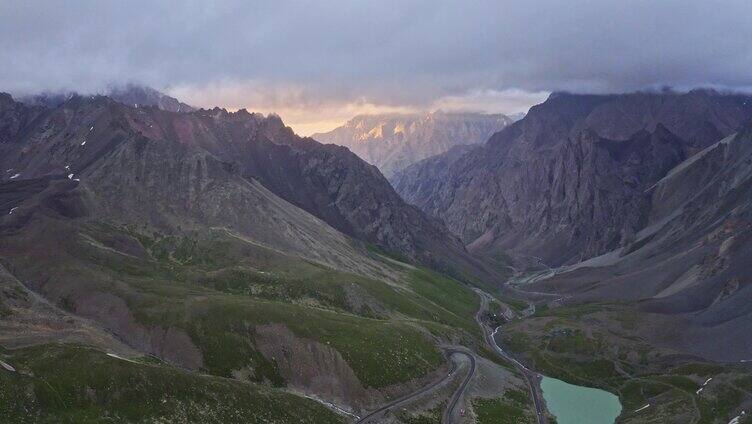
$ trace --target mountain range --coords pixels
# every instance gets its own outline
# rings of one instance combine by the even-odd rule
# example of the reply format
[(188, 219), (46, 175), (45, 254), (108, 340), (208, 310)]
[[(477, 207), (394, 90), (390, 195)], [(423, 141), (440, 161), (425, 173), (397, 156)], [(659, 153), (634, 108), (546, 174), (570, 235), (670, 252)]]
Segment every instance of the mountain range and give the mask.
[[(180, 203), (200, 209), (172, 211), (175, 215), (186, 214), (210, 221), (236, 222), (239, 227), (254, 221), (237, 216), (228, 221), (229, 215), (244, 209), (227, 204), (222, 209), (202, 210), (212, 204), (184, 198), (178, 202), (170, 196), (214, 196), (204, 180), (227, 179), (249, 185), (262, 186), (280, 198), (304, 210), (345, 234), (444, 270), (457, 267), (457, 275), (471, 267), (482, 269), (466, 252), (462, 244), (437, 221), (427, 218), (417, 209), (404, 203), (375, 168), (366, 164), (343, 147), (321, 145), (313, 140), (299, 138), (275, 116), (266, 117), (241, 110), (233, 114), (221, 109), (203, 110), (185, 114), (176, 113), (156, 107), (132, 107), (104, 96), (90, 97), (74, 96), (55, 108), (26, 107), (5, 95), (3, 99), (3, 122), (16, 123), (1, 134), (4, 139), (0, 163), (7, 171), (2, 177), (7, 180), (17, 173), (16, 180), (61, 177), (71, 174), (88, 180), (89, 174), (101, 169), (88, 184), (108, 185), (112, 190), (97, 190), (104, 196), (117, 196), (120, 200), (133, 202), (132, 208), (122, 212), (123, 219), (139, 221), (159, 216), (159, 212), (139, 210), (148, 207), (159, 208), (162, 202), (168, 212)], [(156, 223), (170, 230), (169, 220), (160, 216)], [(173, 190), (181, 182), (190, 183), (182, 190)], [(164, 165), (174, 163), (173, 175)], [(107, 211), (115, 214), (124, 207), (118, 203), (117, 210)], [(190, 167), (182, 165), (193, 160), (198, 162)], [(220, 174), (207, 176), (207, 172), (215, 170)], [(122, 178), (128, 178), (131, 184), (123, 184)]]
[(648, 196), (642, 194), (680, 162), (739, 128), (752, 112), (752, 98), (741, 95), (726, 95), (707, 90), (696, 90), (688, 93), (638, 93), (618, 95), (578, 95), (555, 93), (545, 102), (532, 108), (524, 119), (497, 133), (486, 142), (456, 158), (432, 157), (409, 167), (393, 178), (395, 188), (405, 199), (445, 222), (475, 252), (507, 251), (538, 256), (551, 265), (578, 262), (630, 243), (646, 221)]
[[(749, 310), (749, 269), (741, 264), (752, 260), (747, 240), (750, 229), (750, 163), (752, 96), (696, 90), (685, 93), (670, 92), (597, 95), (552, 94), (546, 102), (532, 108), (525, 118), (492, 136), (488, 142), (462, 152), (450, 152), (413, 164), (394, 178), (396, 190), (407, 200), (445, 222), (476, 254), (491, 257), (504, 255), (511, 266), (551, 266), (555, 269), (541, 272), (527, 290), (555, 293), (568, 298), (567, 302), (632, 302), (635, 309), (669, 318), (660, 328), (643, 328), (650, 339), (678, 350), (729, 362), (746, 359), (752, 346), (744, 335), (751, 330)], [(700, 343), (710, 337), (715, 343)]]
[(503, 114), (455, 113), (436, 112), (424, 114), (392, 114), (355, 116), (344, 125), (329, 132), (313, 134), (312, 138), (325, 143), (333, 143), (347, 147), (367, 162), (376, 166), (388, 179), (404, 168), (422, 159), (442, 153), (457, 145), (483, 143), (493, 134), (511, 123), (512, 119)]
[[(652, 422), (686, 422), (694, 410), (706, 422), (726, 421), (751, 399), (742, 391), (731, 400), (724, 387), (744, 387), (752, 326), (750, 259), (752, 254), (752, 96), (704, 90), (597, 95), (555, 93), (515, 123), (502, 116), (433, 113), (426, 116), (358, 117), (329, 134), (334, 140), (299, 137), (277, 116), (221, 109), (196, 109), (153, 90), (132, 86), (107, 96), (45, 95), (16, 99), (0, 93), (0, 366), (0, 397), (19, 407), (5, 412), (13, 419), (31, 415), (37, 420), (115, 415), (129, 421), (171, 419), (204, 422), (253, 421), (336, 422), (381, 411), (384, 420), (434, 419), (472, 409), (479, 417), (489, 401), (521, 420), (548, 420), (533, 371), (619, 394), (624, 422), (644, 422), (637, 408), (649, 403)], [(163, 404), (133, 408), (127, 399), (164, 398)], [(713, 403), (698, 396), (714, 375)], [(393, 417), (389, 410), (406, 398), (414, 401)], [(467, 379), (447, 386), (455, 374)], [(352, 151), (342, 145), (357, 137)]]

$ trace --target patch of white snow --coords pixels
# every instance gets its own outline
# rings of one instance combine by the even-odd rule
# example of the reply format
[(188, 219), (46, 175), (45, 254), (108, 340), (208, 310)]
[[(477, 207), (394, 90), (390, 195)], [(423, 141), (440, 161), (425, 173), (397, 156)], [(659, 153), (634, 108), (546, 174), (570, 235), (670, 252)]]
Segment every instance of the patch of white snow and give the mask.
[(9, 364), (1, 360), (0, 361), (0, 366), (1, 366), (5, 369), (11, 372), (15, 372), (16, 371), (14, 367), (13, 367)]

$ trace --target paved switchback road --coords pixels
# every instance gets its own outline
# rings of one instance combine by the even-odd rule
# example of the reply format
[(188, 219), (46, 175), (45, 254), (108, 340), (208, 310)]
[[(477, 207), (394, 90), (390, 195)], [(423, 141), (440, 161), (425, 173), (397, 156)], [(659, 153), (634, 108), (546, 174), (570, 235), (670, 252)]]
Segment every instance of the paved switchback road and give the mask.
[[(444, 348), (445, 355), (452, 363), (452, 367), (449, 373), (441, 379), (426, 386), (414, 392), (408, 394), (384, 405), (355, 421), (357, 424), (364, 423), (377, 423), (387, 412), (396, 410), (400, 407), (408, 404), (422, 396), (438, 388), (449, 381), (458, 368), (457, 363), (452, 359), (452, 355), (456, 354), (465, 355), (470, 359), (471, 364), (471, 368), (460, 387), (456, 390), (444, 415), (446, 418), (449, 408), (453, 411), (457, 404), (459, 399), (463, 396), (468, 384), (475, 372), (475, 358), (472, 352), (464, 349), (456, 348)], [(451, 421), (443, 421), (447, 424)]]
[(486, 343), (503, 359), (511, 363), (522, 373), (526, 380), (529, 387), (529, 390), (535, 406), (537, 422), (539, 424), (548, 424), (548, 421), (544, 413), (541, 399), (540, 382), (540, 376), (528, 368), (503, 350), (497, 343), (494, 337), (500, 328), (498, 327), (491, 333), (489, 327), (482, 322), (482, 315), (487, 311), (490, 295), (480, 290), (475, 289), (481, 299), (481, 305), (477, 313), (475, 318), (483, 333)]
[(468, 386), (475, 374), (476, 368), (476, 361), (474, 353), (466, 350), (453, 350), (453, 354), (460, 354), (464, 355), (470, 359), (470, 369), (462, 383), (454, 393), (447, 407), (444, 412), (442, 420), (442, 424), (450, 424), (460, 421), (454, 419), (461, 414), (455, 412), (461, 399), (463, 399), (465, 395)]

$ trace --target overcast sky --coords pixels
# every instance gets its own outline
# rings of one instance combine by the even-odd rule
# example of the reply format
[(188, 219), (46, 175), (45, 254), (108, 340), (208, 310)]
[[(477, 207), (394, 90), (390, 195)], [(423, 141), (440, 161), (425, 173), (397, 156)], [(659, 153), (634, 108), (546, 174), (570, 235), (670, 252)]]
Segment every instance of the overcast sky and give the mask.
[(543, 100), (549, 91), (614, 92), (670, 86), (681, 89), (708, 86), (748, 91), (752, 85), (752, 1), (671, 0), (453, 1), (428, 0), (370, 1), (183, 1), (23, 1), (0, 1), (0, 90), (18, 94), (49, 90), (100, 92), (112, 84), (136, 82), (166, 91), (196, 106), (245, 107), (252, 111), (277, 112), (298, 131), (305, 134), (338, 125), (356, 113), (401, 112), (439, 109), (515, 113)]

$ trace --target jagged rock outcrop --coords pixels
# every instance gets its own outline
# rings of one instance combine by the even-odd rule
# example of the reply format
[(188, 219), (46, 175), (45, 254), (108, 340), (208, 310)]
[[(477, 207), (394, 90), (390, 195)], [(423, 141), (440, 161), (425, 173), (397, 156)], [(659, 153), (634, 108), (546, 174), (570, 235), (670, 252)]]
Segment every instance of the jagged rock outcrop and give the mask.
[(752, 260), (752, 123), (675, 166), (646, 193), (648, 199), (645, 208), (648, 212), (643, 226), (630, 243), (604, 255), (576, 265), (559, 269), (555, 275), (536, 284), (534, 290), (562, 292), (571, 301), (603, 301), (638, 302), (636, 307), (644, 311), (661, 314), (667, 318), (659, 327), (641, 329), (641, 333), (662, 345), (721, 361), (748, 360), (752, 343), (748, 336), (752, 327), (752, 270), (749, 265)]
[(539, 257), (551, 264), (574, 262), (601, 254), (631, 242), (646, 222), (648, 199), (644, 193), (676, 164), (733, 131), (752, 115), (752, 98), (743, 95), (723, 94), (708, 90), (696, 90), (688, 93), (636, 93), (620, 95), (576, 95), (555, 92), (544, 104), (533, 107), (525, 118), (494, 135), (487, 143), (453, 159), (434, 158), (415, 164), (393, 178), (394, 186), (404, 199), (442, 220), (475, 251), (488, 253), (506, 250)]
[[(207, 225), (223, 224), (240, 231), (251, 232), (263, 242), (308, 255), (336, 257), (326, 262), (347, 261), (348, 254), (338, 256), (338, 252), (351, 249), (340, 232), (441, 270), (465, 275), (483, 273), (485, 268), (468, 254), (460, 241), (439, 222), (404, 202), (375, 167), (367, 164), (343, 147), (322, 144), (298, 137), (275, 116), (266, 117), (243, 110), (232, 114), (222, 109), (175, 113), (154, 108), (131, 107), (102, 96), (86, 97), (74, 96), (57, 108), (43, 109), (6, 101), (0, 113), (17, 113), (23, 130), (13, 130), (17, 136), (0, 146), (0, 165), (4, 172), (0, 179), (17, 181), (51, 177), (84, 181), (83, 186), (102, 201), (94, 202), (102, 213), (115, 214), (135, 222), (140, 220), (167, 227), (194, 221)], [(254, 216), (242, 215), (254, 210)]]
[(502, 114), (448, 113), (438, 111), (433, 113), (423, 114), (403, 114), (363, 115), (354, 117), (344, 125), (329, 132), (314, 134), (312, 138), (325, 143), (333, 143), (347, 147), (364, 160), (378, 167), (384, 175), (389, 178), (396, 172), (418, 161), (444, 152), (457, 145), (484, 143), (491, 135), (512, 123), (512, 119)]

